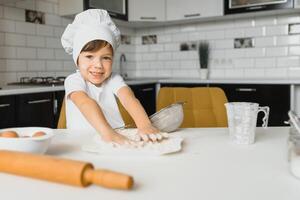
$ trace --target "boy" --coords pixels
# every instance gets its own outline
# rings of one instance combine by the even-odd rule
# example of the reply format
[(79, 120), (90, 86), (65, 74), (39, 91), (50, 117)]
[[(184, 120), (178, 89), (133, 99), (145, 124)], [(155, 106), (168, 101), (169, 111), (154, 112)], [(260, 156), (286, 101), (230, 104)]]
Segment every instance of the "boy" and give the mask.
[(114, 131), (114, 128), (125, 126), (120, 114), (115, 97), (116, 95), (124, 107), (135, 121), (139, 134), (144, 141), (150, 140), (154, 141), (162, 139), (162, 135), (159, 134), (159, 130), (152, 126), (150, 121), (145, 111), (130, 89), (119, 75), (112, 73), (112, 68), (113, 56), (119, 43), (120, 37), (120, 33), (118, 29), (111, 20), (108, 14), (105, 10), (97, 9), (91, 9), (78, 14), (75, 18), (72, 24), (69, 24), (62, 36), (62, 44), (67, 53), (73, 54), (73, 59), (78, 68), (77, 72), (68, 76), (65, 81), (67, 128), (72, 129), (91, 130), (100, 133), (102, 139), (105, 141), (119, 144), (130, 143), (128, 139)]

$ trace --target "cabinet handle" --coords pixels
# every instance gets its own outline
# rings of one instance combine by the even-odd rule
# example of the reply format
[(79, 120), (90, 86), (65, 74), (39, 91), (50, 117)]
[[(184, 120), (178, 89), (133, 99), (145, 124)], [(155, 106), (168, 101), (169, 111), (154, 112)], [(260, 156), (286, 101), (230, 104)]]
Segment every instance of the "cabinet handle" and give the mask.
[(242, 92), (256, 92), (256, 88), (236, 88), (235, 91)]
[(58, 101), (56, 98), (53, 102), (53, 109), (54, 115), (56, 115), (58, 111)]
[(11, 104), (0, 104), (0, 108), (7, 107), (11, 106), (9, 105)]
[(200, 13), (197, 13), (193, 14), (186, 14), (183, 16), (187, 18), (191, 17), (195, 17), (200, 16)]
[(247, 10), (255, 10), (262, 9), (267, 6), (254, 6), (252, 7), (248, 7)]
[(140, 19), (145, 20), (156, 20), (156, 17), (140, 17)]
[(152, 91), (153, 91), (154, 88), (145, 88), (140, 90), (143, 92)]
[(36, 100), (26, 102), (29, 104), (38, 104), (42, 103), (51, 102), (51, 99), (40, 99), (42, 100)]

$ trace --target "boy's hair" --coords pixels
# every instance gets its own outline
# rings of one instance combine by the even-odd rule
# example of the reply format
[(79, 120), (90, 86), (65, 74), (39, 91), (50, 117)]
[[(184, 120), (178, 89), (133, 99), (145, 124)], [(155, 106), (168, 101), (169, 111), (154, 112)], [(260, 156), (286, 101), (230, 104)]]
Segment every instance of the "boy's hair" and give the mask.
[(111, 49), (113, 53), (113, 49), (111, 45), (111, 44), (106, 41), (102, 40), (94, 40), (89, 42), (82, 48), (81, 52), (85, 52), (87, 51), (94, 52), (99, 50), (107, 46)]

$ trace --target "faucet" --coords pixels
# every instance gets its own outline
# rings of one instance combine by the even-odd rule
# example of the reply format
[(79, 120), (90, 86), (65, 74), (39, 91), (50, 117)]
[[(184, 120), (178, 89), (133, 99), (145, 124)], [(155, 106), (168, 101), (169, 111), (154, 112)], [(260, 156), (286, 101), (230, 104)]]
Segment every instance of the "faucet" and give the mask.
[(120, 57), (120, 74), (125, 80), (127, 77), (127, 73), (124, 73), (124, 65), (126, 61), (126, 57), (125, 54), (122, 53)]

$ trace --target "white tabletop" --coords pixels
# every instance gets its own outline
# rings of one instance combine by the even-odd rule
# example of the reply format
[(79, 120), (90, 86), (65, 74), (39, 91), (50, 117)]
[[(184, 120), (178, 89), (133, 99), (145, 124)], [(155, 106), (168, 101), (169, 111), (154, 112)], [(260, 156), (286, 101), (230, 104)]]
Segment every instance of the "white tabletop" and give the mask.
[(105, 168), (129, 174), (135, 178), (135, 185), (132, 191), (110, 190), (93, 185), (86, 188), (81, 188), (22, 177), (0, 173), (0, 191), (1, 199), (52, 199), (69, 199), (73, 200), (80, 199), (117, 199), (122, 200), (147, 199), (164, 200), (168, 199), (177, 200), (187, 199), (224, 200), (260, 200), (282, 200), (300, 200), (300, 181), (289, 173), (286, 155), (287, 150), (286, 145), (288, 128), (270, 128), (266, 129), (258, 128), (255, 145), (237, 145), (230, 142), (228, 136), (228, 130), (224, 128), (212, 128), (210, 129), (182, 129), (174, 134), (184, 137), (183, 150), (179, 153), (156, 157), (130, 157), (108, 156), (88, 153), (80, 151), (80, 146), (88, 141), (89, 135), (84, 133), (78, 133), (74, 132), (66, 134), (67, 130), (56, 130), (58, 135), (54, 138), (47, 154), (80, 160), (92, 162), (96, 168)]

